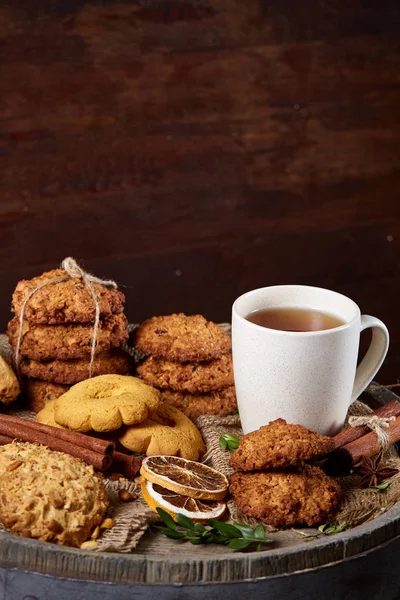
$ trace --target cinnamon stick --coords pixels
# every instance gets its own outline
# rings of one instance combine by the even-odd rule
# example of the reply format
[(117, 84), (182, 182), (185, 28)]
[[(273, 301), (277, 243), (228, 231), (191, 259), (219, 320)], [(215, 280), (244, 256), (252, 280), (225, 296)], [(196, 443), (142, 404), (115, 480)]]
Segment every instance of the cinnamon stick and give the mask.
[(113, 442), (111, 441), (93, 437), (80, 433), (47, 425), (19, 417), (4, 415), (0, 415), (0, 422), (7, 422), (11, 423), (22, 424), (36, 431), (50, 435), (54, 438), (66, 441), (100, 454), (113, 454), (115, 446)]
[[(50, 449), (66, 453), (81, 459), (88, 464), (92, 464), (96, 468), (102, 471), (108, 470), (112, 463), (112, 456), (109, 454), (101, 454), (86, 447), (82, 447), (64, 439), (43, 432), (32, 426), (32, 422), (18, 417), (9, 417), (5, 415), (0, 415), (0, 435), (29, 442), (36, 442), (48, 446)], [(53, 433), (53, 429), (59, 431), (59, 429), (48, 426)]]
[(125, 454), (117, 451), (114, 451), (112, 459), (112, 464), (110, 470), (112, 472), (121, 472), (127, 479), (132, 479), (136, 476), (140, 469), (141, 461), (139, 457)]
[[(11, 428), (12, 424), (28, 428), (34, 431), (54, 436), (58, 439), (76, 444), (76, 446), (99, 454), (97, 458), (89, 453), (88, 457), (92, 462), (88, 463), (103, 471), (107, 469), (111, 472), (119, 472), (129, 479), (133, 479), (137, 474), (140, 468), (141, 462), (139, 457), (114, 451), (114, 443), (108, 440), (96, 438), (68, 430), (64, 430), (24, 419), (7, 415), (0, 415), (0, 431), (3, 431), (2, 427), (2, 423), (8, 423)], [(13, 435), (6, 435), (0, 432), (0, 445), (4, 445), (10, 443), (15, 439), (19, 439), (22, 441), (32, 441), (23, 437), (19, 437), (14, 429), (8, 428), (9, 434), (12, 430)], [(83, 459), (82, 452), (77, 450), (76, 456)], [(111, 465), (105, 456), (112, 456), (112, 461)], [(51, 445), (48, 439), (46, 445), (53, 449)], [(66, 446), (63, 451), (69, 453)], [(34, 441), (40, 441), (36, 437)]]
[[(353, 465), (354, 465), (360, 460), (361, 456), (370, 457), (380, 452), (381, 448), (376, 433), (371, 431), (365, 435), (338, 448), (328, 457), (327, 464), (327, 469), (329, 473), (336, 474), (349, 471)], [(400, 440), (400, 416), (398, 416), (395, 421), (391, 422), (385, 430), (389, 439), (389, 446)]]
[[(332, 438), (336, 449), (346, 445), (360, 438), (365, 435), (370, 433), (371, 430), (366, 426), (359, 426), (357, 427), (349, 427), (344, 430)], [(385, 405), (380, 407), (369, 416), (375, 415), (381, 417), (400, 416), (400, 402), (395, 399)]]
[[(363, 456), (370, 457), (379, 452), (381, 448), (379, 444), (377, 436), (375, 432), (371, 432), (349, 443), (342, 447), (351, 457), (354, 465)], [(395, 421), (389, 424), (389, 427), (384, 431), (387, 433), (389, 440), (389, 446), (400, 440), (400, 417), (397, 417)]]

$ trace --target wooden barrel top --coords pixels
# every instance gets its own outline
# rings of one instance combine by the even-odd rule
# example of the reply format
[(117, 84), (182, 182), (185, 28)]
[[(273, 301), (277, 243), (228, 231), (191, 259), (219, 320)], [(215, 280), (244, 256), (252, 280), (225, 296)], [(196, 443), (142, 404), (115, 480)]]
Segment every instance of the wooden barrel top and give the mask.
[(174, 554), (171, 547), (168, 554), (143, 553), (139, 550), (131, 554), (93, 553), (72, 548), (65, 548), (42, 542), (16, 537), (6, 532), (0, 532), (0, 562), (3, 567), (15, 568), (67, 578), (123, 583), (180, 584), (242, 581), (293, 573), (333, 563), (364, 553), (400, 536), (400, 502), (396, 506), (372, 521), (333, 536), (306, 541), (290, 547), (284, 546), (260, 552), (235, 552), (214, 554), (214, 547), (202, 548), (189, 554), (178, 554), (183, 548), (178, 543)]
[[(400, 501), (395, 506), (373, 520), (339, 534), (306, 540), (293, 530), (284, 530), (272, 534), (273, 542), (271, 548), (260, 552), (228, 552), (221, 546), (195, 546), (166, 538), (160, 543), (161, 534), (147, 533), (132, 554), (101, 553), (90, 552), (18, 537), (4, 531), (0, 532), (0, 563), (3, 567), (16, 568), (61, 577), (106, 582), (161, 584), (183, 584), (242, 581), (270, 577), (307, 570), (338, 562), (374, 549), (400, 536)], [(385, 403), (398, 396), (387, 390), (377, 390), (369, 393), (372, 402)]]

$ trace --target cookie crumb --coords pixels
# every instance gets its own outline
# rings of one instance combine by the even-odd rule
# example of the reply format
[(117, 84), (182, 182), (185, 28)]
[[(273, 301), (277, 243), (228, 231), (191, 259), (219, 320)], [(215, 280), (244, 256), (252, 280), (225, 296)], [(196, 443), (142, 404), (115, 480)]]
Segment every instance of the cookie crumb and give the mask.
[(103, 529), (110, 529), (114, 527), (115, 523), (113, 519), (111, 518), (107, 518), (101, 523), (100, 528)]
[(84, 550), (93, 550), (98, 547), (98, 543), (97, 542), (93, 540), (83, 542), (80, 546), (80, 548)]
[(98, 539), (100, 536), (101, 531), (99, 526), (96, 526), (93, 532), (92, 533), (91, 538), (94, 540)]
[(121, 502), (130, 502), (137, 499), (137, 495), (126, 490), (120, 490), (118, 494), (119, 498)]

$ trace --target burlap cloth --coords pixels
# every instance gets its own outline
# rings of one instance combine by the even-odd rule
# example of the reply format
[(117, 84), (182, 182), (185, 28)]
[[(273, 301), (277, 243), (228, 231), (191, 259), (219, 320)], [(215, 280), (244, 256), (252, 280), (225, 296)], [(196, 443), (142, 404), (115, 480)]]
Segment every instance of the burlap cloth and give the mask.
[[(127, 480), (114, 480), (105, 476), (105, 484), (110, 500), (109, 516), (115, 520), (115, 527), (105, 531), (99, 541), (98, 551), (105, 551), (126, 553), (134, 550), (140, 539), (149, 527), (158, 520), (158, 515), (149, 509), (141, 496), (138, 484)], [(384, 491), (369, 489), (358, 489), (354, 487), (355, 478), (350, 476), (339, 480), (345, 491), (345, 496), (335, 520), (337, 524), (346, 523), (348, 529), (379, 515), (400, 500), (400, 473), (393, 478), (390, 486)], [(231, 452), (222, 450), (219, 444), (219, 437), (226, 432), (240, 437), (242, 433), (239, 416), (218, 417), (214, 416), (203, 416), (198, 419), (197, 424), (202, 434), (208, 450), (202, 461), (228, 476), (233, 472), (229, 465)], [(232, 500), (228, 500), (226, 516), (227, 520), (254, 524), (258, 522), (254, 519), (250, 519), (241, 513)], [(356, 401), (350, 408), (348, 415), (366, 415), (373, 411), (361, 401)], [(385, 453), (385, 461), (389, 465), (400, 469), (400, 458), (395, 448), (391, 447)], [(122, 488), (134, 492), (139, 496), (137, 500), (123, 504), (118, 497), (118, 493)], [(6, 336), (0, 335), (0, 354), (7, 357), (10, 355)], [(34, 418), (34, 414), (22, 409), (13, 413), (29, 419)], [(230, 326), (224, 324), (223, 328), (229, 332)], [(265, 526), (269, 531), (273, 531), (271, 527)]]

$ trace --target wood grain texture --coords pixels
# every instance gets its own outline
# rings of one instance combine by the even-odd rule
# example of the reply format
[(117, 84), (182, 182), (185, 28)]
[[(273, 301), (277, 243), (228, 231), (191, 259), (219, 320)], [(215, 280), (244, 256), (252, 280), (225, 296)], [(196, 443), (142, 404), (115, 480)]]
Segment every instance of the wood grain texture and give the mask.
[[(107, 581), (111, 583), (184, 584), (219, 582), (237, 582), (259, 578), (275, 577), (283, 574), (287, 577), (300, 572), (334, 564), (359, 555), (368, 555), (370, 550), (375, 550), (398, 538), (400, 525), (400, 511), (398, 504), (378, 517), (351, 530), (311, 542), (303, 541), (298, 543), (299, 535), (292, 531), (291, 537), (297, 536), (296, 543), (286, 546), (290, 533), (280, 532), (276, 545), (266, 551), (254, 552), (220, 552), (220, 548), (211, 554), (205, 549), (200, 552), (192, 546), (168, 542), (156, 552), (149, 533), (137, 552), (123, 554), (97, 553), (59, 546), (15, 536), (0, 530), (0, 548), (1, 566), (9, 568), (77, 580)], [(365, 595), (357, 598), (373, 598)]]
[(400, 7), (396, 1), (314, 0), (280, 2), (276, 0), (67, 0), (20, 0), (0, 6), (0, 207), (2, 283), (0, 313), (3, 330), (9, 317), (10, 297), (17, 281), (56, 266), (68, 254), (80, 259), (88, 270), (119, 281), (127, 295), (127, 311), (130, 321), (173, 311), (200, 312), (217, 321), (229, 319), (231, 303), (237, 295), (249, 289), (275, 283), (304, 283), (331, 287), (352, 296), (365, 312), (381, 317), (390, 327), (392, 342), (388, 358), (378, 377), (387, 384), (400, 378), (400, 321), (398, 317), (400, 228), (400, 41)]

